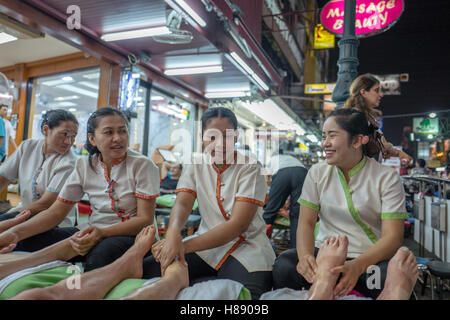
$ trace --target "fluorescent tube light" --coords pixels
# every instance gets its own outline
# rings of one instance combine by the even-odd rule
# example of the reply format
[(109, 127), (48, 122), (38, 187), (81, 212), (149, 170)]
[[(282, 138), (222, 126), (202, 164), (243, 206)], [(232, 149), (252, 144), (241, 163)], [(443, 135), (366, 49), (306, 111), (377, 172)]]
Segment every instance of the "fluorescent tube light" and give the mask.
[[(206, 22), (183, 0), (172, 0), (177, 4), (198, 24), (202, 27), (204, 27), (206, 26)], [(169, 4), (170, 5), (171, 0), (166, 0)]]
[(69, 111), (71, 112), (75, 112), (78, 110), (75, 108), (69, 108)]
[(237, 64), (240, 67), (245, 70), (251, 78), (252, 82), (256, 82), (256, 84), (260, 86), (265, 91), (269, 90), (269, 88), (267, 84), (250, 68), (236, 52), (231, 52), (230, 54), (225, 56), (235, 65)]
[(182, 75), (197, 74), (210, 73), (223, 72), (223, 69), (221, 65), (216, 65), (212, 66), (208, 66), (194, 67), (182, 68), (166, 69), (163, 74), (170, 75)]
[(4, 32), (0, 32), (0, 44), (1, 44), (17, 40), (18, 38), (13, 36), (9, 34)]
[(68, 85), (60, 85), (56, 87), (59, 88), (63, 89), (77, 93), (97, 99), (98, 95), (96, 92), (94, 92), (80, 88), (77, 87), (73, 85)]
[(73, 78), (70, 76), (65, 76), (61, 79), (66, 82), (71, 81), (73, 81)]
[(224, 91), (222, 92), (207, 92), (205, 95), (205, 97), (209, 99), (214, 98), (230, 98), (239, 97), (250, 96), (250, 92), (248, 91)]
[(310, 141), (314, 143), (318, 142), (318, 141), (317, 137), (311, 134), (306, 136)]
[(84, 86), (88, 87), (92, 89), (99, 90), (99, 85), (91, 82), (85, 81), (81, 81), (77, 83), (80, 84)]
[(75, 95), (71, 95), (73, 96), (57, 97), (53, 100), (58, 101), (63, 101), (70, 100), (79, 99), (79, 96)]
[(116, 41), (121, 40), (130, 39), (160, 35), (170, 34), (172, 32), (165, 26), (161, 26), (159, 27), (155, 27), (142, 29), (111, 33), (105, 34), (101, 36), (101, 39), (105, 41)]

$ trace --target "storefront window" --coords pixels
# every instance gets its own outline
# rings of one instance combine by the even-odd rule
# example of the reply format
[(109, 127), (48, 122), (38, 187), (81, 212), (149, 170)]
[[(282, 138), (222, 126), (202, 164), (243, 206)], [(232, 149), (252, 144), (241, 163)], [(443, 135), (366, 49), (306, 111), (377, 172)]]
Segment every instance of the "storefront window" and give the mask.
[(130, 131), (130, 148), (138, 152), (143, 153), (144, 134), (145, 122), (145, 109), (146, 109), (148, 93), (149, 89), (143, 85), (139, 87), (137, 97), (134, 98), (136, 103), (132, 113), (131, 112)]
[(149, 156), (153, 153), (155, 149), (161, 146), (174, 146), (172, 152), (181, 161), (185, 156), (189, 156), (194, 149), (195, 106), (187, 102), (178, 101), (172, 98), (168, 97), (156, 90), (152, 90), (151, 97), (149, 144)]
[(87, 121), (91, 113), (97, 109), (97, 102), (99, 86), (100, 70), (99, 68), (88, 69), (41, 77), (35, 79), (33, 85), (33, 96), (30, 109), (30, 121), (32, 121), (31, 132), (28, 132), (28, 137), (39, 138), (43, 137), (40, 128), (42, 114), (49, 110), (56, 109), (64, 109), (71, 112), (76, 116), (79, 123), (78, 134), (75, 143), (75, 152), (80, 153), (86, 141), (86, 129)]

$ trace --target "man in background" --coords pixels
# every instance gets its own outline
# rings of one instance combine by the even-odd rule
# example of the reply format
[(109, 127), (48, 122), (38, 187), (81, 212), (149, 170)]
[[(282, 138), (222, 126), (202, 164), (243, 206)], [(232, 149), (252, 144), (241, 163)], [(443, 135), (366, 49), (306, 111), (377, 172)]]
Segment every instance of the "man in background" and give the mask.
[[(6, 159), (9, 154), (9, 144), (13, 145), (13, 153), (17, 148), (14, 138), (15, 138), (15, 132), (13, 126), (7, 118), (8, 109), (8, 105), (4, 104), (0, 104), (0, 116), (2, 119), (0, 126), (3, 127), (3, 130), (0, 129), (1, 142), (0, 143), (1, 147), (0, 148), (0, 162), (3, 163)], [(9, 205), (9, 203), (7, 200), (7, 195), (8, 191), (6, 187), (0, 194), (0, 204)]]

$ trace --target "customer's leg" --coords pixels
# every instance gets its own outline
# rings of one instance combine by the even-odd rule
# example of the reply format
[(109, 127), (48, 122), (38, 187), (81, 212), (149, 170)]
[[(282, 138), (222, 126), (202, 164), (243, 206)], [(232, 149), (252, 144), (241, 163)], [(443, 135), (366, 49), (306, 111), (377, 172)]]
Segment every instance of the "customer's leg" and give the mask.
[(412, 293), (413, 289), (418, 277), (418, 272), (417, 263), (414, 255), (407, 247), (400, 247), (397, 251), (393, 258), (389, 261), (385, 285), (383, 291), (377, 299), (380, 300), (408, 300)]
[(142, 259), (150, 249), (154, 241), (155, 233), (155, 226), (148, 226), (141, 231), (136, 237), (134, 244), (118, 259), (113, 263), (102, 268), (89, 272), (84, 273), (80, 275), (80, 289), (75, 289), (67, 287), (67, 279), (62, 280), (55, 285), (50, 287), (28, 290), (18, 295), (13, 299), (38, 299), (85, 300), (102, 299), (112, 288), (125, 279), (132, 278), (142, 278)]
[(12, 258), (7, 260), (3, 259), (0, 262), (0, 279), (1, 279), (15, 272), (28, 268), (34, 267), (51, 261), (58, 260), (67, 261), (79, 255), (74, 251), (70, 243), (69, 239), (65, 239), (48, 247), (35, 252), (17, 255), (17, 254), (8, 255)]
[(189, 284), (188, 268), (178, 261), (174, 261), (171, 265), (168, 266), (163, 277), (160, 279), (150, 284), (140, 288), (128, 295), (122, 298), (121, 300), (174, 300), (182, 289), (186, 288)]
[(110, 264), (116, 260), (120, 257), (134, 244), (135, 240), (135, 236), (113, 236), (105, 239), (96, 244), (85, 257), (85, 262), (84, 269), (86, 272), (103, 267)]
[(249, 290), (252, 296), (252, 299), (257, 300), (263, 293), (271, 290), (272, 286), (272, 271), (248, 272), (246, 268), (236, 259), (232, 256), (229, 256), (218, 271), (217, 278), (224, 279), (228, 279), (236, 281), (240, 283)]
[[(296, 290), (308, 289), (312, 285), (304, 279), (297, 271), (297, 265), (299, 261), (298, 256), (296, 249), (288, 249), (279, 255), (276, 259), (274, 264), (272, 273), (273, 279), (273, 285), (274, 289), (286, 288), (290, 288)], [(314, 255), (317, 255), (318, 250), (316, 247)]]

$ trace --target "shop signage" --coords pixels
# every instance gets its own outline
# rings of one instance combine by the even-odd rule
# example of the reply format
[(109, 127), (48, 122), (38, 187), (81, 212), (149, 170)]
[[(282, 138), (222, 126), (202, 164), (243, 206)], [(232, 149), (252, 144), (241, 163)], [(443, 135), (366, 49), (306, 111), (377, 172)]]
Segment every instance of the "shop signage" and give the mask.
[(420, 135), (418, 134), (427, 135), (431, 134), (436, 136), (439, 132), (439, 122), (438, 118), (437, 118), (436, 118), (415, 117), (414, 119), (413, 117), (413, 130), (415, 135)]
[[(367, 37), (384, 32), (395, 24), (403, 13), (405, 7), (404, 0), (356, 0), (355, 33), (357, 38)], [(325, 5), (322, 10), (320, 16), (321, 22), (326, 29), (337, 36), (342, 37), (343, 32), (344, 18), (345, 0), (332, 0)]]
[(305, 84), (305, 94), (330, 94), (332, 93), (334, 89), (336, 84), (334, 83), (321, 83), (317, 84)]
[(380, 80), (380, 86), (384, 95), (399, 95), (401, 94), (400, 89), (400, 74), (394, 74), (390, 75), (375, 75), (376, 78)]
[(315, 27), (314, 32), (314, 49), (323, 49), (334, 48), (335, 46), (335, 35), (329, 32), (320, 24), (319, 24)]

